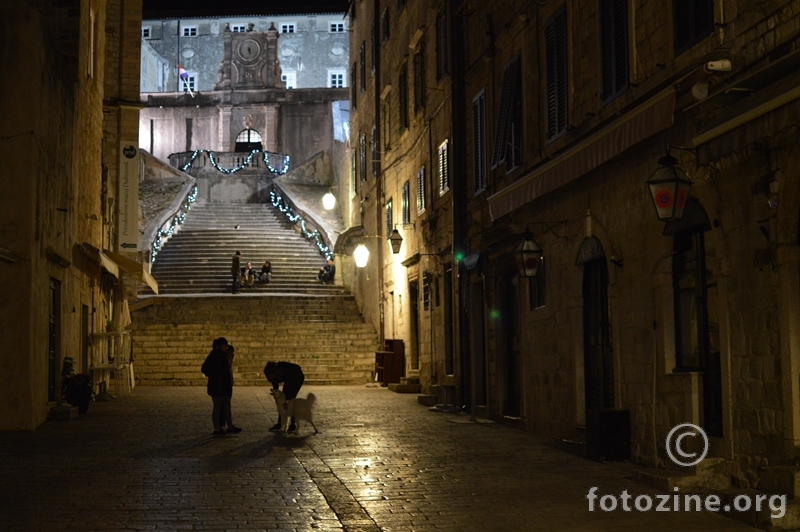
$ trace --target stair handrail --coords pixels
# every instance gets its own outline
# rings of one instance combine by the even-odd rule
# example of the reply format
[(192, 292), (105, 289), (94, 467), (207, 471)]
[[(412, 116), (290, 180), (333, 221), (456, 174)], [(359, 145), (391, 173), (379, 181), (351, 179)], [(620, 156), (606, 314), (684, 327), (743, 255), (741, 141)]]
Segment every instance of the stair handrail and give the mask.
[(187, 192), (177, 209), (171, 213), (159, 227), (151, 244), (150, 249), (150, 264), (155, 263), (156, 256), (163, 246), (163, 241), (170, 238), (174, 233), (177, 227), (184, 223), (186, 215), (191, 208), (191, 204), (196, 201), (198, 193), (198, 188), (196, 182)]
[[(300, 231), (305, 238), (313, 241), (322, 255), (327, 259), (333, 258), (333, 247), (326, 233), (318, 228), (316, 223), (311, 220), (307, 220), (297, 211), (300, 211), (289, 198), (281, 197), (279, 188), (273, 184), (269, 191), (271, 204), (281, 212), (285, 214), (290, 221), (295, 224), (299, 224)], [(310, 226), (313, 230), (308, 230)]]

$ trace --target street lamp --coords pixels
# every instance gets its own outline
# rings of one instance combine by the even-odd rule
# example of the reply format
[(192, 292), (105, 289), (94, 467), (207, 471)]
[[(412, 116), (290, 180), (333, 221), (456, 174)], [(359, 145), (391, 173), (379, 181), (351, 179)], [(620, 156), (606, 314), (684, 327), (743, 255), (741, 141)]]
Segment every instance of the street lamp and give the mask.
[(355, 249), (353, 253), (354, 258), (357, 267), (361, 268), (365, 267), (368, 261), (369, 255), (369, 251), (364, 244), (359, 244)]
[(682, 216), (692, 183), (683, 170), (675, 164), (679, 161), (668, 153), (658, 161), (661, 167), (656, 170), (646, 182), (649, 187), (659, 220), (664, 221), (679, 220)]
[(398, 254), (400, 250), (401, 246), (403, 240), (402, 237), (395, 227), (389, 237), (390, 243), (392, 250), (393, 254)]
[(322, 197), (323, 207), (327, 210), (331, 210), (335, 207), (336, 199), (334, 195), (329, 191)]
[(527, 277), (535, 277), (542, 260), (542, 250), (541, 248), (530, 233), (525, 233), (523, 239), (517, 247), (514, 254), (518, 268), (520, 276)]

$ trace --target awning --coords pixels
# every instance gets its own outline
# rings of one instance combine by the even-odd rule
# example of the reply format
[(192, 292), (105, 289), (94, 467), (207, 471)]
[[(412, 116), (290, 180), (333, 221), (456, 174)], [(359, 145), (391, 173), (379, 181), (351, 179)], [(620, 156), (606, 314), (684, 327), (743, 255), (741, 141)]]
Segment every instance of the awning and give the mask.
[(103, 252), (96, 248), (90, 244), (84, 242), (80, 247), (80, 250), (107, 271), (115, 277), (119, 279), (119, 268), (117, 264)]
[(158, 294), (158, 283), (145, 269), (143, 264), (123, 256), (117, 253), (106, 250), (105, 253), (115, 261), (122, 270), (132, 275), (137, 280), (146, 284), (152, 289), (155, 294)]
[(532, 169), (528, 174), (513, 184), (501, 190), (488, 198), (490, 214), (493, 221), (546, 194), (563, 186), (594, 169), (638, 143), (671, 126), (673, 122), (675, 99), (674, 88), (669, 88), (597, 132), (548, 162)]
[(478, 252), (470, 255), (466, 256), (463, 260), (464, 269), (468, 271), (473, 269), (478, 266), (480, 259), (482, 253)]

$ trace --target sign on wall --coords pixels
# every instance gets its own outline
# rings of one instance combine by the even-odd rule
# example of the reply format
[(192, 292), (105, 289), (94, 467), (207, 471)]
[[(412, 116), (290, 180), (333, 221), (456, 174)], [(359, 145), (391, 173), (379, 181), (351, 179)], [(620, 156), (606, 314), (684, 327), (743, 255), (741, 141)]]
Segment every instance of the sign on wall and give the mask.
[(137, 251), (139, 238), (138, 223), (138, 192), (140, 161), (138, 142), (130, 141), (121, 141), (120, 146), (119, 180), (118, 201), (119, 214), (118, 221), (118, 246), (120, 251)]

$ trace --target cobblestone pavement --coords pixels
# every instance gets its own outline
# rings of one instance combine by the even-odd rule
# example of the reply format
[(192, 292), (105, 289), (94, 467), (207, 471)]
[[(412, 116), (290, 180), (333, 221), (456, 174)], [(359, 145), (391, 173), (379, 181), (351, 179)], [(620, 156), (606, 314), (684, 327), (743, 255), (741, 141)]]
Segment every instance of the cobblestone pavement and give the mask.
[(275, 405), (266, 387), (235, 387), (233, 399), (234, 422), (244, 429), (240, 435), (212, 438), (211, 401), (202, 387), (139, 387), (119, 401), (93, 403), (88, 413), (72, 421), (48, 421), (32, 433), (0, 433), (0, 459), (3, 465), (0, 477), (0, 531), (101, 530), (221, 530), (475, 531), (676, 530), (732, 531), (753, 529), (712, 513), (615, 512), (589, 511), (586, 495), (590, 487), (598, 485), (601, 494), (653, 494), (657, 492), (630, 479), (632, 464), (600, 464), (557, 451), (530, 434), (498, 424), (471, 424), (461, 415), (432, 412), (416, 403), (416, 395), (398, 395), (384, 388), (352, 387), (304, 387), (317, 395), (316, 421), (320, 434), (302, 426), (299, 436), (274, 435), (266, 431), (275, 421)]

